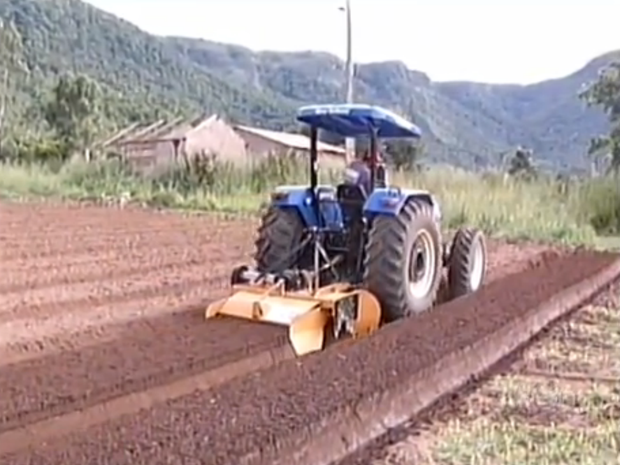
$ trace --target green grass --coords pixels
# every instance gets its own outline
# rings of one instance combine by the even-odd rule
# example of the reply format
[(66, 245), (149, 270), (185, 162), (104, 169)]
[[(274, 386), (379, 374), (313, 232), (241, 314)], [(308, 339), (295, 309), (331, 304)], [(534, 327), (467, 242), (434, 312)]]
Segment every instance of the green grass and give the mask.
[[(597, 232), (612, 233), (618, 230), (620, 211), (620, 196), (612, 180), (587, 181), (560, 188), (556, 182), (544, 181), (529, 183), (506, 179), (498, 175), (483, 176), (447, 168), (437, 168), (422, 173), (412, 174), (396, 173), (392, 183), (404, 187), (427, 189), (440, 199), (444, 213), (444, 223), (448, 229), (467, 224), (479, 227), (491, 235), (546, 242), (595, 245), (606, 244), (602, 239), (597, 242)], [(0, 196), (13, 199), (47, 197), (81, 200), (124, 199), (150, 206), (181, 209), (255, 214), (268, 199), (270, 190), (278, 184), (304, 184), (306, 180), (306, 166), (272, 160), (252, 169), (239, 169), (215, 163), (201, 171), (202, 181), (200, 187), (196, 173), (188, 174), (181, 169), (149, 176), (137, 176), (115, 162), (87, 164), (79, 162), (69, 164), (57, 170), (42, 166), (0, 165)], [(336, 172), (323, 173), (323, 182), (337, 182), (340, 174)]]
[(617, 452), (620, 445), (618, 437), (618, 422), (611, 420), (601, 421), (597, 425), (587, 429), (579, 430), (561, 428), (556, 425), (543, 426), (522, 424), (518, 422), (496, 423), (484, 419), (460, 427), (452, 424), (451, 437), (436, 452), (436, 462), (447, 465), (472, 464), (470, 465), (521, 464), (557, 465), (572, 464), (610, 465), (619, 463)]
[(504, 464), (509, 465), (542, 464), (555, 465), (578, 464), (604, 465), (619, 464), (620, 430), (620, 390), (617, 385), (619, 344), (617, 303), (612, 299), (603, 306), (590, 306), (580, 310), (574, 318), (554, 328), (548, 338), (538, 342), (527, 350), (520, 369), (493, 378), (464, 400), (457, 414), (443, 423), (433, 426), (432, 460), (420, 461), (415, 463), (451, 465), (469, 464), (490, 465)]

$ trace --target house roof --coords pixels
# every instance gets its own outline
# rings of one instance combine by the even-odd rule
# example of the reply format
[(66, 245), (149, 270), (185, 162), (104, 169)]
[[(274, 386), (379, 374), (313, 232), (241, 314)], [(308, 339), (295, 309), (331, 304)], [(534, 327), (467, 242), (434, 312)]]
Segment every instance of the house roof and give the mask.
[[(172, 141), (176, 139), (182, 139), (192, 130), (201, 125), (207, 125), (219, 119), (216, 114), (208, 117), (201, 115), (191, 119), (178, 118), (170, 120), (161, 119), (148, 124), (133, 124), (117, 132), (110, 137), (95, 144), (94, 147), (103, 148), (146, 144), (156, 142)], [(310, 137), (300, 134), (282, 132), (247, 126), (235, 125), (233, 129), (251, 134), (277, 143), (292, 149), (303, 150), (310, 150)], [(342, 155), (346, 153), (343, 148), (318, 141), (318, 148), (320, 152)]]
[(203, 115), (191, 119), (177, 118), (170, 120), (161, 119), (157, 121), (147, 124), (133, 124), (119, 131), (107, 139), (100, 142), (95, 145), (103, 148), (108, 147), (164, 141), (171, 141), (175, 139), (182, 139), (191, 130), (202, 124), (206, 124), (218, 118), (215, 114), (207, 118)]
[[(237, 125), (234, 128), (241, 131), (249, 133), (294, 149), (303, 150), (310, 150), (310, 138), (302, 134), (289, 133), (269, 130), (260, 128)], [(321, 152), (328, 152), (336, 154), (343, 155), (346, 153), (343, 148), (333, 145), (318, 141), (318, 150)]]

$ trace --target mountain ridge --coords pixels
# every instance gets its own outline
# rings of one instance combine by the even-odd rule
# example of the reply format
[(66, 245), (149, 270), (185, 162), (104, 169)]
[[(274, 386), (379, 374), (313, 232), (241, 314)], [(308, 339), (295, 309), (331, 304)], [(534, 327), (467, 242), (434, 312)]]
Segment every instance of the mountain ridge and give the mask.
[[(330, 103), (341, 101), (344, 94), (344, 62), (332, 54), (312, 51), (286, 52), (254, 51), (246, 47), (198, 39), (151, 35), (127, 21), (78, 0), (1, 0), (0, 17), (14, 22), (24, 40), (24, 54), (33, 78), (29, 84), (19, 83), (21, 93), (32, 100), (37, 94), (31, 87), (45, 88), (56, 75), (67, 70), (87, 74), (122, 96), (121, 100), (142, 102), (141, 116), (147, 116), (160, 108), (219, 113), (234, 121), (277, 129), (295, 128), (293, 115), (297, 106), (310, 103)], [(595, 109), (587, 109), (577, 95), (583, 84), (595, 78), (600, 67), (620, 57), (620, 52), (609, 52), (593, 59), (580, 69), (564, 77), (526, 85), (481, 83), (462, 81), (434, 82), (424, 72), (410, 69), (401, 61), (394, 60), (356, 65), (355, 100), (389, 107), (414, 120), (424, 130), (426, 143), (433, 161), (479, 168), (499, 165), (502, 154), (518, 145), (531, 147), (542, 162), (556, 170), (584, 169), (588, 164), (585, 154), (590, 138), (607, 130), (605, 115)]]

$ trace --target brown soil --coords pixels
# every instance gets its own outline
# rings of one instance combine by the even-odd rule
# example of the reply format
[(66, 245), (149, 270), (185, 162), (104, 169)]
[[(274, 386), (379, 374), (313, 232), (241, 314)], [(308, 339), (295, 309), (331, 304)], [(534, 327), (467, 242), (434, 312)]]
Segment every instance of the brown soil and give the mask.
[(286, 341), (286, 334), (281, 328), (265, 325), (254, 325), (249, 322), (227, 320), (204, 322), (202, 308), (174, 314), (131, 322), (126, 325), (126, 333), (121, 339), (71, 351), (63, 352), (0, 368), (0, 392), (11, 393), (0, 398), (0, 433), (18, 426), (86, 407), (153, 386), (171, 382), (224, 365), (253, 353), (283, 345)]
[[(221, 295), (227, 283), (229, 271), (233, 265), (247, 260), (252, 244), (254, 221), (203, 216), (183, 216), (137, 209), (111, 209), (70, 205), (0, 204), (4, 224), (0, 236), (0, 257), (5, 271), (0, 275), (0, 390), (8, 395), (0, 397), (0, 455), (12, 432), (25, 425), (32, 429), (53, 417), (91, 408), (160, 385), (161, 390), (147, 407), (185, 393), (182, 389), (165, 393), (164, 386), (197, 376), (254, 354), (267, 352), (285, 344), (285, 330), (279, 328), (236, 321), (204, 322), (202, 314), (206, 300)], [(489, 247), (490, 257), (489, 281), (545, 262), (560, 252), (545, 252), (545, 248), (492, 242)], [(107, 411), (101, 422), (123, 412), (105, 404)], [(67, 428), (66, 434), (90, 422), (82, 418), (81, 422)], [(201, 390), (214, 384), (195, 381)], [(270, 364), (265, 361), (256, 363), (256, 369)]]
[(152, 387), (173, 382), (285, 344), (285, 330), (273, 326), (253, 325), (240, 321), (203, 321), (208, 298), (222, 297), (232, 265), (245, 261), (251, 246), (252, 230), (240, 221), (197, 216), (187, 218), (166, 214), (96, 208), (1, 204), (9, 224), (1, 237), (6, 272), (0, 276), (0, 390), (11, 395), (0, 396), (0, 431), (5, 431)]
[(157, 405), (149, 410), (93, 427), (83, 433), (71, 435), (53, 444), (6, 457), (13, 464), (97, 463), (106, 460), (117, 464), (154, 463), (199, 463), (208, 464), (249, 463), (271, 463), (284, 448), (299, 447), (343, 409), (355, 409), (360, 402), (392, 390), (404, 379), (428, 369), (440, 358), (463, 348), (507, 325), (561, 290), (595, 274), (617, 258), (607, 254), (584, 253), (542, 261), (537, 267), (507, 279), (493, 282), (479, 293), (447, 304), (421, 316), (385, 327), (375, 336), (354, 344), (344, 343), (322, 353), (310, 356), (293, 363), (281, 364), (268, 371), (238, 378), (206, 392), (199, 392)]

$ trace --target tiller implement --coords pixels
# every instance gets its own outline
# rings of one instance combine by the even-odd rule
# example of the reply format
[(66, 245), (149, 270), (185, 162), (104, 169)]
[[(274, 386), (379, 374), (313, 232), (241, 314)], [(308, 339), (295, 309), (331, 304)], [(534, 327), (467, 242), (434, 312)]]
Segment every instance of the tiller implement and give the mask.
[[(486, 245), (482, 232), (472, 228), (461, 228), (448, 245), (443, 244), (440, 227), (441, 211), (438, 202), (429, 192), (388, 186), (385, 166), (378, 150), (378, 139), (418, 138), (422, 135), (418, 127), (389, 111), (373, 106), (348, 104), (344, 105), (316, 105), (303, 107), (298, 111), (297, 120), (310, 126), (309, 186), (281, 186), (272, 193), (270, 206), (263, 217), (256, 242), (255, 267), (241, 266), (234, 269), (231, 278), (232, 296), (210, 304), (205, 317), (228, 316), (288, 326), (290, 342), (298, 356), (322, 349), (331, 336), (337, 339), (343, 336), (362, 337), (378, 329), (381, 324), (430, 309), (441, 295), (451, 299), (476, 291), (481, 287), (486, 271)], [(347, 170), (344, 182), (337, 186), (318, 185), (318, 129), (349, 137), (368, 137), (370, 154), (361, 161), (353, 162)]]

